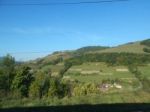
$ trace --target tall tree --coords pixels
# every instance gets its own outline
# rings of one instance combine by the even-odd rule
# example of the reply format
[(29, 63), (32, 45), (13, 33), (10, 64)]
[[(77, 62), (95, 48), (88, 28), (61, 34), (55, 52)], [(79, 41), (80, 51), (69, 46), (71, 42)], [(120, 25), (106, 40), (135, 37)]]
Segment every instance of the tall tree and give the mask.
[(50, 83), (49, 80), (50, 82), (50, 75), (48, 74), (44, 74), (43, 72), (39, 71), (35, 74), (35, 81), (31, 84), (29, 92), (30, 97), (37, 98), (35, 97), (39, 98), (42, 98), (43, 96), (47, 96), (48, 91)]
[(10, 90), (10, 89), (12, 82), (13, 79), (15, 74), (15, 59), (11, 56), (8, 54), (7, 56), (3, 57), (2, 61), (1, 59), (0, 72), (0, 90), (4, 90), (6, 92), (4, 93), (8, 93)]
[(26, 97), (28, 97), (28, 93), (29, 89), (30, 86), (32, 81), (33, 81), (34, 77), (33, 79), (33, 74), (31, 68), (27, 66), (23, 66), (25, 67), (19, 68), (19, 71), (18, 69), (17, 74), (14, 79), (12, 84), (12, 88), (15, 89), (19, 90), (19, 91), (21, 94), (21, 96)]

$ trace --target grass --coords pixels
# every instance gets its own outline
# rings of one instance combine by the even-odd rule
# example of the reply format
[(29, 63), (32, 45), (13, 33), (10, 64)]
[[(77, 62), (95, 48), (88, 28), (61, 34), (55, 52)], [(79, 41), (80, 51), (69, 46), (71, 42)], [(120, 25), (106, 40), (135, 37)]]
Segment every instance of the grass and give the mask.
[[(108, 66), (104, 63), (100, 62), (91, 62), (89, 63), (84, 63), (81, 65), (71, 67), (65, 74), (65, 78), (66, 77), (72, 80), (72, 79), (77, 80), (80, 82), (87, 83), (92, 83), (101, 84), (103, 80), (108, 80), (106, 79), (115, 80), (120, 80), (120, 85), (121, 83), (122, 88), (121, 90), (115, 89), (113, 89), (107, 92), (113, 93), (114, 92), (127, 92), (136, 91), (142, 89), (141, 84), (137, 78), (136, 79), (135, 75), (128, 71), (115, 71), (118, 69), (123, 69), (127, 70), (129, 69), (125, 66)], [(99, 73), (95, 73), (85, 74), (81, 73), (84, 71), (99, 71)]]
[[(94, 62), (92, 63), (83, 63), (82, 65), (76, 66), (71, 67), (65, 74), (65, 76), (70, 76), (70, 78), (76, 79), (82, 82), (94, 82), (98, 83), (102, 81), (104, 79), (123, 79), (128, 80), (126, 79), (130, 80), (135, 79), (134, 75), (128, 71), (122, 72), (116, 71), (116, 69), (127, 69), (127, 67), (123, 66), (119, 66), (111, 67), (113, 66), (108, 66), (104, 63), (99, 62), (95, 63)], [(82, 75), (83, 70), (85, 72), (89, 72), (96, 71), (99, 73), (83, 74)], [(80, 74), (81, 75), (76, 75), (76, 74)]]
[(52, 74), (54, 72), (59, 72), (63, 67), (63, 65), (49, 65), (45, 66), (41, 69), (44, 71), (51, 70)]
[[(143, 49), (145, 46), (144, 45), (140, 45), (140, 42), (136, 42), (134, 43), (126, 44), (122, 45), (107, 49), (99, 51), (95, 51), (101, 53), (102, 53), (106, 52), (105, 53), (109, 52), (107, 53), (114, 52), (120, 52), (118, 53), (122, 52), (135, 53), (144, 53)], [(93, 53), (95, 52), (90, 52)]]
[(148, 66), (140, 66), (139, 69), (144, 77), (150, 78), (150, 65), (146, 65)]
[(61, 99), (55, 98), (57, 97), (52, 98), (34, 99), (21, 99), (19, 100), (15, 99), (9, 100), (5, 100), (0, 102), (0, 107), (3, 108), (18, 107), (22, 107), (39, 106), (45, 106), (68, 105), (85, 104), (107, 104), (124, 103), (150, 103), (150, 97), (149, 93), (140, 91), (136, 92), (134, 92), (114, 93), (99, 94), (87, 96), (74, 96), (69, 98), (67, 97)]

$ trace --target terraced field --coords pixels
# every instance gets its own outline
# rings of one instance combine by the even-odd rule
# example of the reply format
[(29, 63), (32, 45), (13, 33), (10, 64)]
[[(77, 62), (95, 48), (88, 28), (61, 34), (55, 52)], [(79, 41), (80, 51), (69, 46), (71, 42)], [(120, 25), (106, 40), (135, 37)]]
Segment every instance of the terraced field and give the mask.
[(65, 76), (70, 76), (70, 78), (73, 78), (78, 80), (82, 82), (96, 82), (96, 83), (100, 82), (104, 79), (122, 79), (127, 80), (131, 79), (129, 80), (135, 79), (134, 74), (133, 74), (129, 72), (127, 67), (123, 66), (117, 66), (111, 67), (113, 66), (108, 66), (104, 63), (99, 62), (95, 63), (94, 62), (92, 63), (85, 63), (81, 65), (77, 66), (74, 66), (69, 69), (65, 74)]
[(100, 84), (105, 80), (109, 80), (113, 81), (117, 80), (121, 81), (119, 83), (122, 87), (123, 88), (118, 91), (118, 89), (110, 89), (112, 90), (108, 92), (114, 92), (119, 91), (117, 92), (132, 91), (136, 91), (136, 90), (141, 88), (141, 84), (137, 78), (136, 79), (135, 75), (129, 72), (128, 67), (124, 66), (108, 66), (104, 63), (100, 62), (94, 63), (96, 62), (85, 63), (81, 65), (77, 66), (73, 66), (65, 73), (64, 78), (72, 80), (78, 80), (79, 82), (92, 83)]

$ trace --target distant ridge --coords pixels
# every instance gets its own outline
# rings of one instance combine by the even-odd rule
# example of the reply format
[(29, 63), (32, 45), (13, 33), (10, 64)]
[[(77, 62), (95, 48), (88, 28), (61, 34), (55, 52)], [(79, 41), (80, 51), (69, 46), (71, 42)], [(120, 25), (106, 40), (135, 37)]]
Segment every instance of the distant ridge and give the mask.
[(132, 42), (121, 45), (115, 47), (107, 48), (109, 49), (100, 50), (99, 52), (99, 50), (91, 52), (89, 53), (115, 53), (113, 52), (119, 53), (123, 52), (130, 53), (148, 53), (144, 51), (144, 48), (149, 48), (150, 46), (148, 46), (144, 44), (141, 43), (145, 42), (147, 45), (148, 41), (150, 44), (150, 39), (145, 40), (136, 42)]
[[(72, 57), (82, 54), (93, 53), (123, 53), (121, 52), (130, 53), (144, 54), (148, 53), (149, 55), (149, 53), (144, 51), (144, 48), (150, 49), (150, 48), (147, 44), (150, 43), (150, 39), (147, 39), (147, 40), (132, 42), (127, 43), (122, 45), (119, 45), (115, 47), (99, 46), (87, 46), (80, 48), (76, 50), (68, 51), (58, 51), (51, 54), (45, 57), (31, 61), (30, 62), (34, 63), (38, 63), (49, 64), (49, 63), (54, 61), (58, 59), (59, 58), (61, 58), (65, 60)], [(144, 41), (144, 45), (143, 43)], [(146, 45), (145, 44), (146, 42)]]

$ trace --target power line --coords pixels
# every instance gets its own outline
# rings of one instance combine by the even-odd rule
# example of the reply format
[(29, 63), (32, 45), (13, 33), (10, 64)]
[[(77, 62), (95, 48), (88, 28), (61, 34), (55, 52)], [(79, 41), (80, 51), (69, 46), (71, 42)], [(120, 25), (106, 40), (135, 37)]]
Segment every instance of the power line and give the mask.
[(106, 3), (121, 2), (125, 2), (130, 0), (101, 0), (99, 1), (94, 1), (80, 2), (56, 2), (42, 3), (0, 3), (0, 6), (34, 6), (32, 5), (37, 6), (42, 6), (57, 5), (73, 5), (88, 4), (95, 4)]

